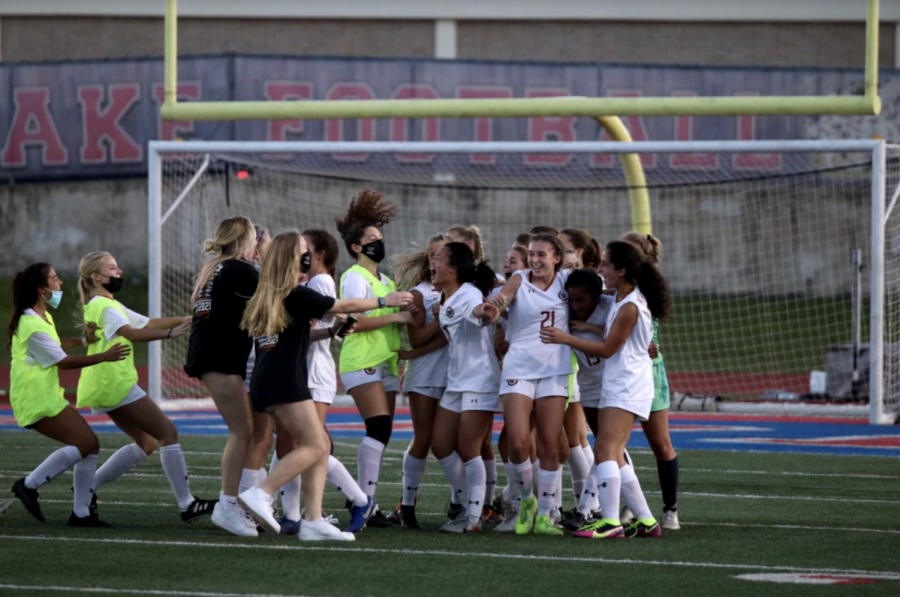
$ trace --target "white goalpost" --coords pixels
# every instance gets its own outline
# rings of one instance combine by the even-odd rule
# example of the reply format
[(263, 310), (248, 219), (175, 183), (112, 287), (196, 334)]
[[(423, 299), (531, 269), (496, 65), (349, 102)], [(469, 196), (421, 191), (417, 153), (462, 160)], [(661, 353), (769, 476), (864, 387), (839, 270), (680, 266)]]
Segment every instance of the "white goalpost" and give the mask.
[[(681, 407), (715, 405), (719, 410), (867, 417), (872, 424), (895, 423), (900, 408), (900, 149), (878, 140), (821, 140), (817, 141), (500, 143), (151, 142), (149, 146), (149, 316), (158, 317), (189, 315), (192, 283), (202, 263), (201, 245), (222, 218), (242, 213), (269, 231), (322, 227), (337, 236), (333, 221), (363, 187), (378, 189), (399, 206), (399, 217), (383, 230), (389, 255), (406, 252), (454, 224), (478, 225), (486, 238), (488, 256), (497, 271), (516, 235), (536, 225), (585, 229), (603, 245), (630, 230), (650, 225), (663, 244), (662, 270), (673, 288), (673, 316), (659, 331), (671, 387)], [(149, 394), (167, 408), (210, 405), (202, 385), (182, 373), (187, 337), (164, 343), (151, 343), (149, 353)], [(652, 222), (633, 222), (629, 191), (616, 156), (637, 153), (645, 166)], [(338, 272), (351, 265), (343, 249)]]

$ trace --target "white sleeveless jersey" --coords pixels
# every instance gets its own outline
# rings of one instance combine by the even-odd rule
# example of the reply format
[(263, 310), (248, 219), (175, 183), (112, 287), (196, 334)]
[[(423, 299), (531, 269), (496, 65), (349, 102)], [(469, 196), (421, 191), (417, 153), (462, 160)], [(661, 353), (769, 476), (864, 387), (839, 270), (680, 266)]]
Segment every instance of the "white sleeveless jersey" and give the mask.
[[(447, 346), (410, 361), (405, 373), (404, 389), (412, 389), (426, 387), (447, 387), (447, 367), (448, 351)], [(424, 304), (425, 326), (431, 324), (435, 319), (431, 309), (435, 304), (440, 302), (441, 294), (428, 280), (419, 284), (412, 290), (421, 294)]]
[[(331, 338), (311, 343), (307, 354), (308, 388), (331, 392), (335, 392), (337, 387), (336, 366), (330, 348)], [(326, 296), (336, 298), (336, 288), (334, 279), (329, 274), (318, 274), (304, 284), (308, 288)], [(330, 328), (334, 325), (335, 319), (334, 315), (328, 315), (317, 321), (312, 329), (321, 329)]]
[[(580, 391), (589, 391), (601, 387), (605, 365), (605, 360), (599, 357), (589, 355), (577, 350), (573, 350), (576, 356), (578, 364), (577, 381)], [(613, 303), (613, 297), (601, 294), (597, 307), (589, 317), (587, 323), (603, 327), (607, 325), (607, 317)], [(581, 339), (596, 342), (602, 341), (603, 337), (598, 336), (590, 332), (582, 331), (571, 331), (572, 335)]]
[(644, 296), (636, 286), (633, 291), (620, 299), (618, 295), (608, 314), (606, 325), (607, 337), (619, 312), (626, 304), (634, 304), (638, 310), (638, 318), (621, 349), (606, 361), (602, 382), (601, 399), (605, 401), (638, 400), (652, 400), (654, 396), (652, 362), (648, 352), (648, 348), (652, 339), (652, 318)]
[(566, 344), (546, 344), (541, 341), (540, 330), (544, 327), (555, 327), (568, 333), (568, 296), (564, 288), (569, 274), (567, 270), (557, 272), (548, 289), (543, 290), (530, 283), (530, 270), (522, 270), (513, 274), (522, 277), (522, 282), (514, 300), (508, 309), (508, 322), (506, 338), (510, 345), (509, 351), (504, 358), (502, 381), (521, 379), (537, 379), (572, 374), (571, 350)]
[(465, 283), (450, 297), (446, 299), (440, 311), (440, 322), (442, 330), (449, 341), (448, 348), (448, 362), (447, 391), (489, 393), (499, 393), (500, 370), (493, 346), (492, 326), (483, 326), (481, 320), (473, 316), (474, 309), (483, 303), (483, 295), (473, 284)]

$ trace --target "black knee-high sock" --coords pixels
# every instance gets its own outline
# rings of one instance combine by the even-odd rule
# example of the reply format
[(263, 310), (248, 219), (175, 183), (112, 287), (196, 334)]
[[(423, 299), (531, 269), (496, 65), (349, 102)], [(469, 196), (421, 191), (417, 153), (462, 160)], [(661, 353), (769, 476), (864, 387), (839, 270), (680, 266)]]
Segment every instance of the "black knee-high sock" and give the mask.
[(677, 494), (679, 475), (679, 469), (677, 455), (674, 459), (667, 461), (657, 461), (658, 473), (663, 498), (664, 508), (667, 510), (676, 510), (677, 500)]

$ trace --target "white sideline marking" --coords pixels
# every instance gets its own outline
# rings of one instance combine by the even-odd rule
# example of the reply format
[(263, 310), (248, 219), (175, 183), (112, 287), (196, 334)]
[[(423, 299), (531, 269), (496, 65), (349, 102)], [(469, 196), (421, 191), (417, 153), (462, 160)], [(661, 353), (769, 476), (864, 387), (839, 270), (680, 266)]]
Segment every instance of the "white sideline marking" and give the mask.
[(875, 571), (854, 569), (818, 568), (805, 568), (790, 566), (776, 566), (703, 562), (647, 560), (628, 558), (620, 559), (593, 557), (558, 556), (430, 550), (362, 548), (286, 545), (272, 545), (256, 543), (218, 543), (175, 541), (160, 541), (129, 539), (111, 539), (8, 535), (2, 534), (0, 539), (32, 541), (50, 541), (155, 546), (170, 547), (170, 546), (211, 548), (269, 550), (306, 551), (347, 553), (380, 555), (387, 554), (406, 556), (413, 555), (470, 558), (481, 558), (557, 562), (565, 562), (669, 566), (676, 567), (781, 571), (821, 574), (861, 574), (900, 579), (900, 572), (888, 571)]
[(39, 591), (74, 592), (91, 593), (131, 594), (144, 595), (176, 596), (195, 597), (307, 597), (303, 595), (240, 593), (229, 593), (186, 591), (154, 590), (128, 589), (97, 587), (40, 586), (32, 585), (0, 584), (0, 589), (13, 589)]

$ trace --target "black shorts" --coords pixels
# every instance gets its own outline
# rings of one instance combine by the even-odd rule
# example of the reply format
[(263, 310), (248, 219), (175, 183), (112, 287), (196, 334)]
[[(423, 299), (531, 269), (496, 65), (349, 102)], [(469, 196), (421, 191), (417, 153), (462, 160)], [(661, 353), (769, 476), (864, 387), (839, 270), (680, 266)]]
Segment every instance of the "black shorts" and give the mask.
[(229, 359), (225, 360), (219, 359), (214, 362), (208, 362), (204, 360), (196, 360), (185, 364), (184, 371), (191, 377), (199, 379), (205, 374), (212, 372), (227, 375), (239, 375), (242, 380), (246, 378), (247, 368), (247, 358), (240, 362), (236, 359)]
[(311, 394), (304, 395), (302, 394), (280, 394), (265, 392), (259, 392), (260, 397), (253, 393), (251, 385), (251, 390), (250, 395), (253, 408), (255, 412), (264, 413), (270, 407), (281, 404), (297, 403), (309, 400), (313, 400)]

